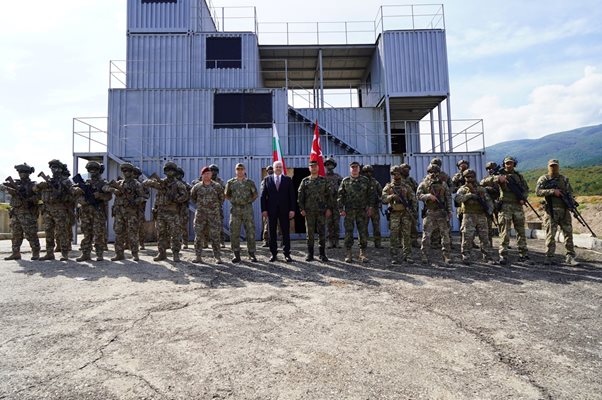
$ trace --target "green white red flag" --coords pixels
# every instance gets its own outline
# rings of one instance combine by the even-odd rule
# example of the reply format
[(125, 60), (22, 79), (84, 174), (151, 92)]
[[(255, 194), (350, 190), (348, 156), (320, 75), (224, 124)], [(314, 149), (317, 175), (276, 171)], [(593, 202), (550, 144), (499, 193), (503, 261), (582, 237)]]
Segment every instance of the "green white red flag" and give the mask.
[(282, 162), (283, 170), (283, 174), (286, 175), (287, 173), (286, 166), (283, 157), (282, 153), (282, 149), (278, 133), (275, 122), (274, 124), (273, 122), (273, 136), (272, 140), (273, 150), (273, 162), (278, 161)]

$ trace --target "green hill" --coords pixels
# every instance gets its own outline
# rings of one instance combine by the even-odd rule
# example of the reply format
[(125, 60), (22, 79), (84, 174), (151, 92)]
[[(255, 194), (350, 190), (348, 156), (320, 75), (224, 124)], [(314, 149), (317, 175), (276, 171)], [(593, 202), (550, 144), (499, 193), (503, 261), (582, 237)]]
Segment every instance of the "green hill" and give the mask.
[[(596, 165), (598, 166), (584, 167), (561, 167), (561, 174), (567, 177), (573, 189), (575, 195), (582, 196), (597, 196), (602, 195), (602, 165)], [(532, 193), (534, 192), (537, 180), (540, 176), (547, 173), (547, 169), (536, 169), (522, 172), (527, 181)]]
[(598, 165), (602, 164), (602, 124), (597, 126), (585, 127), (569, 131), (551, 134), (538, 139), (528, 139), (503, 142), (486, 148), (486, 160), (500, 163), (505, 155), (511, 155), (517, 158), (519, 164), (517, 169), (524, 171), (545, 167), (549, 159), (554, 158), (559, 160), (562, 168), (570, 166), (575, 167)]

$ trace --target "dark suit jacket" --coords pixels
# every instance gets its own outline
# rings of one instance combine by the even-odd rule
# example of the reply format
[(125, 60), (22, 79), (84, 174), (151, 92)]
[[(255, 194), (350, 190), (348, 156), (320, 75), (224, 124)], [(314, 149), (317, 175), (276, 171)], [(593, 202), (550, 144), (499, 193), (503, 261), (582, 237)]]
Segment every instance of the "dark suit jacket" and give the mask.
[(294, 185), (291, 178), (283, 174), (281, 177), (279, 190), (276, 189), (274, 175), (266, 176), (262, 182), (261, 187), (261, 212), (267, 211), (269, 215), (273, 216), (286, 214), (288, 219), (288, 213), (296, 209)]

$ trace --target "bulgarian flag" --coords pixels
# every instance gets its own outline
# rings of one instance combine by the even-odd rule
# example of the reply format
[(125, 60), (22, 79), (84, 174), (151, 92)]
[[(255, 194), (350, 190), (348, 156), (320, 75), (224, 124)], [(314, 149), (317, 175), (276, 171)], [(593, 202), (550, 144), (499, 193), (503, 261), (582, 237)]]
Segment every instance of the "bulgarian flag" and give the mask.
[(273, 162), (278, 161), (282, 162), (283, 168), (283, 174), (286, 175), (287, 173), (286, 166), (283, 157), (282, 152), (281, 145), (277, 129), (275, 123), (273, 123), (273, 136), (272, 140), (273, 152)]
[(316, 120), (315, 124), (313, 141), (311, 150), (310, 155), (310, 161), (317, 161), (319, 169), (319, 176), (325, 176), (324, 158), (321, 150), (320, 143), (319, 130), (318, 121)]

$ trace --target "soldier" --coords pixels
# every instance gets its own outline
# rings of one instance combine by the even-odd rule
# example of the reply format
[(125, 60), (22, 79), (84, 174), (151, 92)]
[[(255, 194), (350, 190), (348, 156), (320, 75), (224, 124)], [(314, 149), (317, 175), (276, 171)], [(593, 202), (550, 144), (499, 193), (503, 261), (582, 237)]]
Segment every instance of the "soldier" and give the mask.
[(190, 199), (196, 204), (196, 210), (194, 223), (195, 229), (195, 249), (196, 257), (192, 262), (197, 263), (202, 263), (202, 247), (201, 238), (206, 229), (209, 231), (214, 257), (217, 264), (221, 264), (220, 247), (220, 232), (222, 228), (220, 213), (224, 199), (224, 187), (212, 179), (212, 170), (208, 167), (204, 167), (201, 171), (201, 181), (195, 184), (191, 190)]
[[(408, 185), (412, 190), (414, 196), (418, 187), (418, 184), (414, 178), (410, 176), (411, 165), (405, 163), (400, 165), (401, 173), (401, 178), (404, 183)], [(414, 210), (412, 210), (412, 214), (413, 222), (411, 226), (411, 239), (412, 247), (420, 248), (420, 246), (418, 243), (418, 232), (417, 228), (418, 220), (418, 213), (417, 208)]]
[(561, 229), (565, 240), (566, 257), (565, 262), (570, 265), (579, 265), (575, 258), (575, 251), (573, 241), (572, 221), (571, 214), (566, 202), (563, 198), (566, 196), (574, 202), (573, 197), (573, 191), (568, 178), (560, 174), (558, 160), (553, 159), (548, 161), (548, 174), (541, 176), (538, 180), (536, 186), (536, 195), (545, 198), (545, 212), (544, 222), (546, 237), (546, 252), (545, 265), (551, 265), (555, 263), (553, 258), (556, 248), (555, 236), (559, 225)]
[(461, 251), (463, 264), (470, 264), (470, 255), (476, 231), (480, 240), (480, 248), (483, 260), (492, 264), (493, 261), (490, 254), (491, 247), (488, 235), (488, 216), (493, 212), (493, 203), (486, 190), (476, 182), (476, 172), (470, 169), (466, 169), (463, 173), (465, 184), (458, 188), (456, 196), (456, 200), (461, 206), (463, 218), (461, 228), (462, 236)]
[(504, 159), (504, 169), (500, 170), (500, 175), (495, 176), (493, 181), (500, 185), (501, 193), (500, 197), (501, 207), (499, 214), (499, 220), (501, 241), (499, 249), (500, 261), (501, 265), (508, 265), (508, 247), (510, 239), (510, 233), (511, 227), (513, 224), (517, 234), (517, 238), (519, 255), (519, 261), (531, 263), (528, 254), (525, 231), (525, 218), (523, 209), (529, 190), (528, 186), (523, 176), (515, 170), (517, 163), (516, 158), (507, 155)]
[(402, 168), (399, 166), (394, 166), (390, 169), (392, 181), (387, 184), (382, 191), (382, 203), (389, 205), (387, 212), (389, 218), (390, 240), (390, 248), (391, 264), (398, 264), (398, 253), (401, 241), (403, 244), (403, 256), (402, 261), (412, 263), (411, 254), (411, 227), (416, 224), (414, 216), (417, 211), (417, 204), (415, 192), (402, 178)]
[(52, 173), (52, 178), (47, 177), (43, 172), (40, 174), (45, 180), (36, 184), (33, 189), (36, 193), (40, 193), (40, 196), (44, 204), (43, 210), (43, 216), (46, 239), (46, 255), (40, 258), (40, 260), (55, 260), (54, 252), (55, 238), (60, 243), (61, 255), (60, 261), (67, 261), (69, 256), (70, 216), (70, 205), (73, 201), (72, 188), (72, 182), (64, 176), (67, 166), (58, 160), (54, 159), (48, 163)]
[(171, 245), (174, 263), (180, 261), (181, 240), (182, 236), (181, 231), (180, 212), (182, 204), (187, 202), (189, 198), (189, 194), (186, 190), (186, 186), (176, 178), (178, 166), (173, 162), (167, 162), (164, 166), (163, 170), (166, 178), (161, 179), (155, 175), (144, 181), (144, 186), (156, 189), (158, 191), (155, 204), (157, 217), (156, 222), (158, 238), (158, 246), (159, 254), (154, 259), (154, 261), (161, 261), (167, 259), (166, 250)]
[(93, 242), (98, 262), (102, 261), (104, 248), (107, 238), (107, 202), (113, 197), (107, 181), (101, 177), (105, 166), (95, 161), (89, 161), (85, 167), (91, 177), (84, 182), (79, 174), (74, 178), (77, 186), (73, 189), (77, 195), (77, 200), (80, 205), (78, 212), (81, 223), (81, 230), (84, 236), (80, 247), (82, 255), (75, 260), (79, 262), (91, 260), (91, 252)]
[[(334, 158), (327, 158), (324, 163), (326, 171), (325, 177), (328, 182), (333, 202), (336, 202), (337, 197), (337, 193), (343, 178), (339, 174), (334, 172), (337, 164)], [(339, 246), (340, 228), (340, 214), (334, 210), (338, 207), (333, 203), (332, 207), (333, 211), (330, 217), (326, 218), (326, 223), (328, 232), (329, 248), (335, 248)]]
[(354, 240), (354, 223), (357, 227), (360, 245), (359, 261), (367, 263), (368, 259), (366, 253), (368, 235), (367, 228), (367, 219), (371, 216), (374, 211), (372, 207), (375, 201), (372, 186), (368, 178), (364, 176), (360, 175), (360, 164), (356, 161), (350, 162), (350, 176), (343, 179), (339, 188), (338, 193), (337, 200), (340, 216), (344, 217), (345, 239), (346, 257), (344, 261), (350, 263), (353, 261), (352, 254), (352, 247)]
[(421, 250), (423, 263), (429, 263), (429, 254), (431, 247), (431, 236), (433, 231), (437, 230), (441, 233), (442, 251), (444, 263), (448, 265), (451, 261), (450, 254), (449, 221), (451, 217), (452, 210), (451, 203), (451, 194), (449, 188), (445, 182), (440, 176), (440, 168), (435, 164), (431, 164), (427, 169), (428, 174), (420, 184), (417, 190), (417, 199), (424, 202), (425, 216), (423, 226), (423, 233)]
[[(439, 175), (441, 181), (445, 183), (451, 192), (453, 185), (448, 173), (443, 171), (441, 158), (436, 157), (431, 160), (429, 165), (434, 165), (438, 166), (440, 170)], [(441, 242), (440, 233), (436, 227), (435, 228), (431, 235), (431, 243), (435, 249), (441, 247)], [(452, 243), (451, 234), (451, 230), (450, 219), (447, 220), (448, 226), (448, 230), (450, 233), (450, 244)], [(423, 219), (425, 216), (425, 211), (427, 210), (423, 209)]]
[(308, 253), (305, 261), (310, 262), (314, 260), (314, 238), (316, 230), (319, 236), (319, 258), (321, 262), (329, 262), (325, 252), (326, 237), (325, 226), (325, 218), (331, 217), (333, 200), (331, 198), (331, 192), (328, 181), (323, 177), (318, 174), (318, 161), (310, 161), (309, 166), (310, 176), (303, 178), (298, 190), (298, 203), (301, 215), (305, 218), (307, 239)]
[[(189, 228), (189, 214), (188, 201), (181, 204), (180, 214), (182, 234), (183, 248), (188, 250)], [(189, 194), (193, 187), (184, 180), (185, 174), (184, 170), (180, 167), (178, 167), (176, 178), (186, 186), (186, 190)]]
[[(268, 218), (262, 216), (262, 235), (263, 243), (262, 247), (269, 247), (269, 243), (268, 222)], [(266, 171), (267, 175), (273, 175), (274, 171), (273, 166), (269, 164), (266, 168)]]
[[(145, 247), (145, 238), (146, 234), (145, 225), (145, 215), (147, 202), (146, 200), (150, 197), (150, 193), (149, 189), (143, 186), (144, 196), (144, 201), (140, 203), (139, 208), (138, 217), (139, 231), (138, 235), (139, 241), (139, 249), (144, 251)], [(135, 167), (133, 175), (135, 179), (141, 183), (143, 182), (142, 171), (139, 167)]]
[(40, 245), (37, 233), (38, 202), (39, 198), (34, 191), (35, 182), (30, 180), (30, 175), (36, 170), (32, 167), (24, 163), (14, 166), (19, 175), (19, 179), (15, 180), (11, 178), (7, 178), (7, 182), (0, 186), (0, 190), (6, 191), (11, 195), (9, 212), (12, 237), (12, 254), (4, 259), (7, 260), (21, 260), (20, 248), (23, 241), (24, 237), (28, 240), (32, 250), (32, 260), (38, 260), (40, 255)]
[(382, 192), (382, 185), (373, 177), (374, 169), (371, 165), (365, 165), (362, 169), (363, 175), (367, 177), (370, 181), (373, 192), (374, 190), (374, 195), (375, 203), (371, 205), (374, 211), (371, 217), (368, 218), (368, 223), (372, 223), (373, 230), (374, 244), (375, 248), (382, 248), (381, 241), (382, 241), (380, 229), (380, 214), (381, 204), (382, 204), (380, 200)]
[(489, 235), (490, 244), (492, 247), (492, 238), (495, 233), (494, 228), (494, 224), (497, 228), (498, 224), (498, 210), (497, 203), (500, 196), (500, 188), (498, 183), (496, 183), (494, 178), (496, 173), (497, 173), (498, 167), (497, 163), (493, 162), (487, 162), (486, 166), (486, 170), (488, 175), (481, 180), (480, 185), (484, 187), (492, 200), (494, 205), (492, 214), (488, 215), (488, 219)]
[[(218, 183), (222, 186), (222, 190), (225, 190), (225, 183), (219, 176), (219, 167), (215, 164), (211, 164), (209, 167), (212, 173), (212, 180)], [(223, 204), (223, 200), (220, 209), (220, 219), (221, 223), (220, 228), (220, 246), (225, 249), (225, 238), (223, 230), (223, 223), (224, 219)], [(208, 235), (208, 230), (206, 230), (206, 231)]]
[[(467, 160), (459, 160), (456, 165), (459, 171), (451, 178), (452, 185), (450, 189), (453, 196), (461, 186), (465, 185), (466, 181), (463, 173), (469, 168), (470, 164)], [(463, 215), (461, 204), (458, 200), (454, 199), (454, 204), (456, 208), (456, 213), (460, 226), (462, 225), (462, 221)]]
[(120, 165), (120, 169), (124, 177), (118, 181), (112, 181), (107, 185), (107, 189), (115, 195), (115, 200), (112, 208), (113, 222), (113, 228), (115, 232), (115, 256), (111, 258), (111, 261), (125, 260), (124, 252), (127, 245), (131, 252), (134, 261), (139, 261), (138, 249), (139, 251), (140, 213), (141, 204), (145, 202), (148, 196), (144, 189), (143, 184), (134, 178), (135, 168), (131, 163), (125, 163)]
[(255, 231), (252, 203), (258, 198), (258, 192), (255, 183), (246, 177), (245, 167), (242, 163), (238, 163), (235, 167), (236, 176), (232, 178), (226, 183), (225, 194), (225, 198), (231, 202), (230, 219), (229, 223), (231, 239), (231, 248), (234, 254), (233, 263), (237, 263), (241, 261), (240, 254), (240, 240), (241, 226), (244, 226), (246, 237), (249, 259), (253, 262), (258, 262), (255, 254), (256, 250)]

